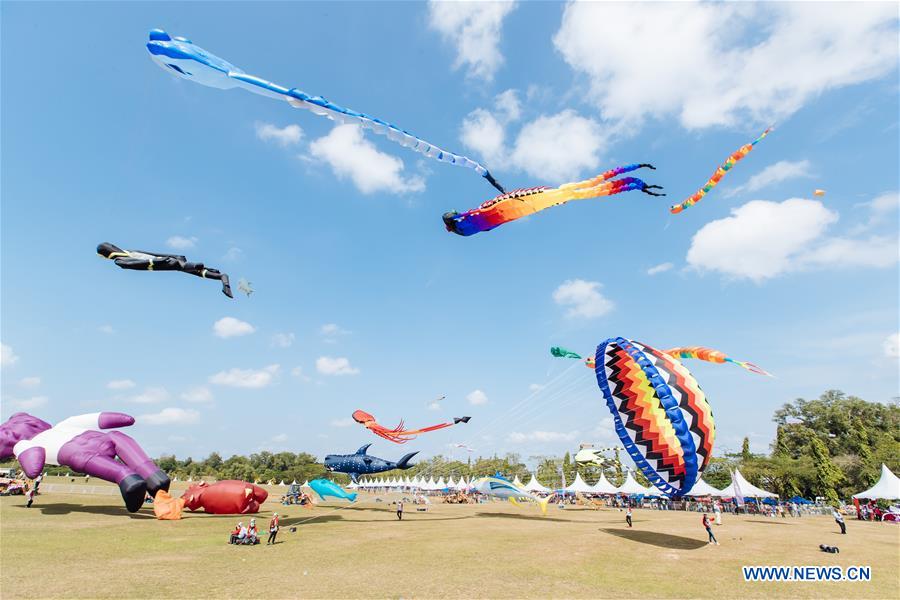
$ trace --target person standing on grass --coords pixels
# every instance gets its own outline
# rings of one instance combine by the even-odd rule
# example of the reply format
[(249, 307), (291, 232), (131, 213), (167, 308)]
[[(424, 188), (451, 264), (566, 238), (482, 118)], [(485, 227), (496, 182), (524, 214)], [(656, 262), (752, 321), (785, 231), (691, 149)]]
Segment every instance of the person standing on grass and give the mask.
[(839, 526), (841, 530), (841, 534), (846, 534), (846, 527), (843, 516), (837, 508), (833, 506), (832, 511), (832, 515), (836, 522)]
[(626, 512), (626, 522), (629, 528), (633, 527), (632, 520), (632, 509), (630, 505), (629, 505)]
[(711, 528), (711, 522), (707, 514), (703, 513), (702, 522), (703, 526), (708, 534), (709, 538), (708, 544), (712, 544), (719, 545), (719, 544), (714, 535)]
[(269, 537), (266, 545), (272, 544), (274, 546), (276, 537), (278, 532), (279, 526), (279, 521), (278, 514), (276, 511), (271, 519), (269, 525)]
[(26, 493), (27, 499), (26, 507), (29, 508), (32, 506), (34, 499), (35, 492), (35, 488), (31, 487), (33, 488), (29, 489)]
[(719, 503), (715, 502), (714, 506), (715, 522), (717, 526), (722, 526), (722, 516), (721, 507)]
[(403, 514), (403, 503), (400, 499), (397, 503), (397, 510), (396, 508), (397, 516), (398, 520), (402, 520)]

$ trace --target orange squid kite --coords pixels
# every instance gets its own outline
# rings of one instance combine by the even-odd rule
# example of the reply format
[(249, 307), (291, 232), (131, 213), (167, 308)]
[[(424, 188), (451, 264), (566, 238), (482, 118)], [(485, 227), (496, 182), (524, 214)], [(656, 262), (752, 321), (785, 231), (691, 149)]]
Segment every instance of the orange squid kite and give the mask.
[(443, 423), (419, 429), (411, 430), (404, 429), (404, 423), (402, 419), (396, 428), (388, 428), (376, 422), (375, 417), (367, 412), (360, 410), (356, 410), (352, 415), (353, 419), (364, 426), (378, 436), (395, 443), (401, 444), (416, 438), (418, 434), (424, 433), (452, 426), (461, 423), (468, 423), (471, 417), (466, 416), (453, 418), (453, 422)]

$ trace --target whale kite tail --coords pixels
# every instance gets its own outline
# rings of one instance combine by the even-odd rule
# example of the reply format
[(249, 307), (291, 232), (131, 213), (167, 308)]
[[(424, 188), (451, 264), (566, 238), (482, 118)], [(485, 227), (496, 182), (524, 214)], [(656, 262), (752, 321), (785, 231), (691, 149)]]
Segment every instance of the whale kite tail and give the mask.
[(550, 500), (553, 496), (553, 494), (551, 494), (546, 497), (538, 501), (540, 505), (542, 512), (542, 513), (545, 517), (547, 513), (547, 507)]
[(350, 501), (351, 502), (355, 502), (358, 494), (354, 492), (355, 493), (349, 493), (348, 492), (347, 497)]
[(407, 469), (411, 467), (408, 463), (419, 451), (418, 451), (407, 454), (400, 459), (396, 465), (396, 469)]

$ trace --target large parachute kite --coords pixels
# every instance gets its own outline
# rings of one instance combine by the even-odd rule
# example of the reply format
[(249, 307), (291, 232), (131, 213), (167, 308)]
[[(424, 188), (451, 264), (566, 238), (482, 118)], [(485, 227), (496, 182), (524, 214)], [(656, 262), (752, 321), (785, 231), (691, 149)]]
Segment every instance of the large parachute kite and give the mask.
[(703, 187), (683, 202), (670, 207), (670, 212), (676, 214), (697, 203), (714, 187), (715, 187), (728, 171), (739, 161), (752, 151), (756, 144), (768, 135), (772, 129), (772, 126), (763, 132), (759, 137), (752, 142), (744, 145), (732, 154), (716, 171)]
[(564, 184), (556, 188), (544, 187), (524, 188), (505, 193), (485, 202), (478, 207), (463, 213), (449, 212), (442, 215), (446, 230), (463, 236), (467, 236), (492, 229), (509, 222), (573, 200), (610, 196), (624, 192), (636, 190), (655, 196), (666, 195), (650, 191), (654, 189), (661, 189), (661, 186), (647, 184), (639, 178), (627, 177), (620, 179), (612, 179), (620, 175), (644, 167), (655, 169), (651, 164), (632, 164), (607, 171), (596, 177), (578, 182)]
[(592, 360), (585, 362), (595, 370), (597, 380), (614, 420), (616, 433), (630, 456), (651, 483), (668, 496), (679, 497), (689, 492), (700, 478), (712, 455), (715, 430), (711, 407), (694, 377), (676, 357), (689, 357), (712, 362), (733, 362), (755, 373), (768, 374), (757, 366), (737, 361), (727, 361), (722, 353), (703, 348), (677, 348), (670, 351), (661, 351), (639, 342), (617, 337), (608, 339), (599, 345)]
[(401, 444), (416, 438), (418, 434), (424, 433), (449, 427), (459, 423), (468, 423), (471, 417), (466, 416), (454, 418), (452, 422), (448, 422), (419, 429), (411, 430), (404, 429), (404, 423), (402, 420), (396, 428), (388, 428), (377, 423), (374, 416), (361, 410), (356, 410), (352, 415), (353, 419), (364, 426), (375, 434), (383, 438), (396, 443)]
[(165, 70), (179, 77), (219, 89), (241, 88), (259, 95), (287, 101), (291, 106), (302, 108), (340, 123), (356, 124), (369, 129), (419, 153), (439, 161), (473, 169), (502, 193), (506, 192), (484, 166), (467, 157), (449, 152), (411, 134), (397, 126), (368, 115), (337, 105), (320, 96), (311, 96), (296, 88), (287, 88), (246, 73), (241, 69), (193, 44), (190, 40), (182, 37), (172, 37), (162, 29), (150, 30), (147, 47), (152, 59)]

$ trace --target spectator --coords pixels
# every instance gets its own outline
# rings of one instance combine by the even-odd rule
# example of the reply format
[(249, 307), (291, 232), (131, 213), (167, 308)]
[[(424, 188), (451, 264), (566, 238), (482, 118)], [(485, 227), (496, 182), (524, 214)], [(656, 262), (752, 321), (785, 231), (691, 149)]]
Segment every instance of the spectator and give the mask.
[(403, 509), (404, 505), (402, 500), (397, 501), (397, 516), (398, 520), (402, 520), (403, 514)]
[(242, 523), (238, 523), (235, 527), (231, 532), (229, 540), (229, 544), (234, 544), (238, 543), (238, 536), (241, 529)]
[(271, 544), (274, 545), (279, 528), (279, 521), (278, 514), (276, 511), (271, 519), (269, 525), (269, 537), (267, 543), (267, 545)]
[(832, 515), (836, 522), (839, 526), (842, 534), (846, 534), (846, 527), (843, 516), (837, 508), (833, 506), (832, 511)]
[(259, 543), (258, 529), (256, 523), (255, 518), (252, 518), (249, 525), (247, 539), (247, 543), (254, 545)]
[(626, 522), (629, 528), (633, 527), (632, 520), (632, 509), (630, 506), (627, 508), (626, 515)]
[(708, 534), (709, 538), (708, 544), (712, 544), (719, 545), (719, 544), (714, 535), (711, 528), (711, 523), (707, 514), (703, 513), (702, 522), (703, 526)]

